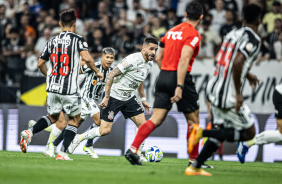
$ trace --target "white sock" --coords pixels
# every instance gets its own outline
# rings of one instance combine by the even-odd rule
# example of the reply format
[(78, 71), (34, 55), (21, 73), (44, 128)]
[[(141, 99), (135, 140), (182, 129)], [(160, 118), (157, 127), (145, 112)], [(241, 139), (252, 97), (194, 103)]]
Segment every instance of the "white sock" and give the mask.
[[(49, 137), (47, 145), (48, 144), (51, 142), (54, 142), (56, 139), (62, 132), (60, 129), (58, 129), (54, 123), (52, 126), (52, 130)], [(54, 124), (55, 126), (53, 126)]]
[(256, 135), (253, 140), (254, 140), (254, 144), (259, 145), (261, 145), (271, 143), (275, 143), (281, 141), (282, 141), (282, 134), (278, 131), (280, 130), (270, 130), (272, 131), (267, 131), (261, 132), (261, 133)]
[(85, 139), (94, 139), (96, 137), (101, 137), (100, 132), (100, 127), (97, 127), (93, 128), (90, 130), (80, 135), (83, 137), (83, 141)]
[(99, 127), (96, 123), (95, 123), (94, 122), (92, 126), (94, 127), (92, 128)]

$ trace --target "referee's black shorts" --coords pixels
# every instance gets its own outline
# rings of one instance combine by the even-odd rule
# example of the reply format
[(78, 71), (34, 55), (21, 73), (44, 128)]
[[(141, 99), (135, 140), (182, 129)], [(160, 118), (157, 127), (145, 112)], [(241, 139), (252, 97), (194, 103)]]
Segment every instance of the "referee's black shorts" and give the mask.
[[(162, 70), (158, 78), (155, 89), (155, 99), (154, 103), (153, 108), (157, 108), (170, 110), (172, 107), (171, 99), (174, 95), (177, 84), (177, 71), (166, 71)], [(185, 78), (184, 87), (182, 95), (182, 99), (178, 102), (176, 103), (179, 112), (188, 113), (194, 112), (199, 109), (199, 105), (198, 101), (199, 97), (197, 92), (196, 91), (195, 85), (192, 80), (192, 77), (188, 72)]]

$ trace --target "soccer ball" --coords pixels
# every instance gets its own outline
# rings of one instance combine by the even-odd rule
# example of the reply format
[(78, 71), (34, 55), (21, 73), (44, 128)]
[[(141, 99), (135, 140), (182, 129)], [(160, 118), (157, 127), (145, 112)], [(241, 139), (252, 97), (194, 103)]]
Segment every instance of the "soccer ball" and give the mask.
[(146, 159), (150, 162), (159, 162), (161, 161), (163, 157), (163, 153), (161, 149), (156, 146), (153, 146), (146, 150), (145, 155)]

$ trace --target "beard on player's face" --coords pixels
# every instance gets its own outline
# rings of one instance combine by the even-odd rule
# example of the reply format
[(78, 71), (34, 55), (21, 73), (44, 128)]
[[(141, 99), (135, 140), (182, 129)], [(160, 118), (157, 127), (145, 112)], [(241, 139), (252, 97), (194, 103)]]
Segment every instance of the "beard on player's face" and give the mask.
[(152, 60), (153, 60), (155, 56), (155, 54), (150, 54), (149, 52), (145, 52), (146, 60), (149, 60), (147, 61)]

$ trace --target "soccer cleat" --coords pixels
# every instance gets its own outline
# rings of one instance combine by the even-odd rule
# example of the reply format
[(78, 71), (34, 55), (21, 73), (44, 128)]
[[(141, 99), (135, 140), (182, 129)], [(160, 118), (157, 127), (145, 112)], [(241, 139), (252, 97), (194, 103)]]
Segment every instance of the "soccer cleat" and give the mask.
[(192, 168), (194, 167), (190, 166), (186, 168), (185, 173), (186, 175), (190, 175), (205, 176), (212, 176), (212, 174), (207, 172), (202, 169)]
[(73, 159), (70, 159), (67, 153), (60, 151), (58, 155), (56, 156), (56, 160), (66, 160), (73, 161)]
[(55, 157), (55, 149), (56, 149), (52, 142), (50, 142), (46, 147), (43, 153), (45, 156), (54, 157)]
[(21, 140), (19, 144), (22, 152), (25, 153), (26, 153), (29, 143), (30, 144), (32, 136), (33, 136), (32, 132), (28, 130), (25, 130), (21, 132), (20, 137), (21, 135)]
[[(201, 168), (207, 168), (214, 169), (214, 166), (209, 165), (205, 164), (202, 164)], [(193, 163), (194, 162), (190, 160), (188, 166), (188, 167), (192, 165)]]
[(236, 153), (239, 160), (242, 164), (245, 163), (245, 157), (247, 153), (249, 148), (245, 145), (244, 146), (243, 142), (238, 142), (237, 150)]
[(98, 158), (98, 156), (95, 152), (93, 147), (92, 146), (90, 147), (84, 147), (83, 150), (92, 158)]
[(198, 124), (194, 124), (193, 127), (192, 131), (191, 132), (189, 137), (188, 148), (188, 154), (191, 154), (195, 145), (199, 142), (202, 137), (203, 139), (203, 129), (201, 127), (200, 128)]
[(131, 149), (128, 149), (126, 153), (125, 154), (125, 158), (133, 165), (143, 165), (138, 155), (137, 154), (132, 152)]
[(68, 152), (72, 154), (77, 147), (79, 145), (81, 141), (79, 137), (79, 134), (77, 134), (68, 148)]
[(30, 120), (28, 124), (28, 129), (32, 128), (36, 123), (36, 121), (32, 120)]
[(142, 156), (144, 155), (142, 154), (137, 155), (139, 156), (141, 162), (147, 162), (149, 161), (145, 158), (147, 157)]

